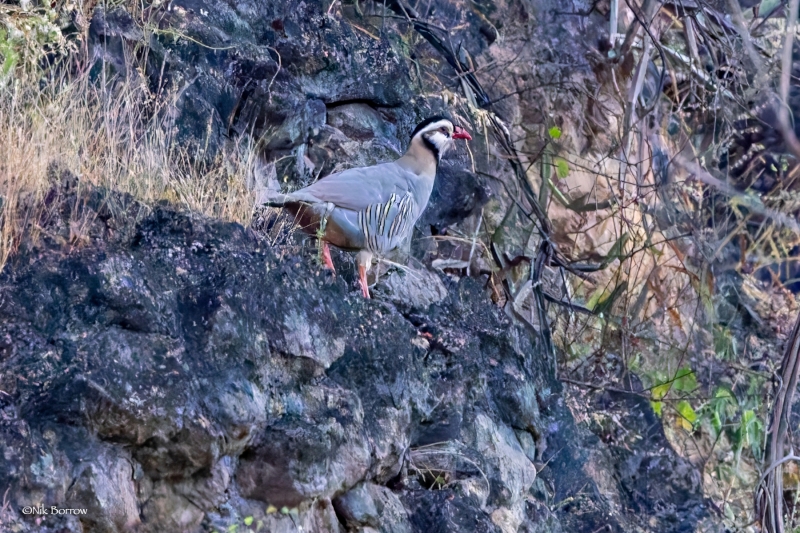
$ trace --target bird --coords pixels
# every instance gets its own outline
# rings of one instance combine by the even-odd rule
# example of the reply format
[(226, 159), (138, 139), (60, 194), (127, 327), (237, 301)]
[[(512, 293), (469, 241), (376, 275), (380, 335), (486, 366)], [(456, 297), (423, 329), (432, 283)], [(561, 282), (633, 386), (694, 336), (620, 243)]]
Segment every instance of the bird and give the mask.
[(367, 277), (374, 256), (381, 257), (399, 246), (413, 231), (415, 223), (427, 206), (441, 158), (453, 145), (456, 139), (473, 140), (469, 133), (446, 116), (434, 115), (420, 122), (413, 131), (407, 151), (397, 160), (366, 167), (354, 168), (331, 174), (302, 189), (284, 194), (273, 194), (264, 201), (264, 206), (285, 208), (296, 218), (300, 229), (319, 238), (322, 258), (326, 267), (335, 273), (329, 245), (348, 251), (355, 251), (359, 275), (359, 284), (364, 298), (370, 299)]

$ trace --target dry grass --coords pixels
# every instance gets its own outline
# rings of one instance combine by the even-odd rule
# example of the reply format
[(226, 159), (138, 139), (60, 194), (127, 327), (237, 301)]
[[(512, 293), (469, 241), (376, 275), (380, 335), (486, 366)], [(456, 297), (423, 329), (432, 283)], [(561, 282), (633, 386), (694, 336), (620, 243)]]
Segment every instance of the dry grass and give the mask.
[(20, 77), (0, 86), (0, 195), (2, 202), (0, 225), (0, 270), (18, 245), (23, 224), (40, 208), (43, 195), (51, 186), (48, 170), (54, 163), (78, 176), (80, 182), (130, 194), (145, 202), (167, 200), (183, 208), (220, 218), (247, 224), (252, 216), (253, 197), (246, 184), (253, 168), (254, 152), (247, 143), (230, 143), (212, 162), (199, 162), (190, 149), (177, 143), (170, 117), (174, 115), (174, 98), (155, 98), (141, 79), (115, 79), (104, 84), (91, 81), (88, 74), (73, 74), (47, 80), (45, 89), (41, 89), (41, 77)]

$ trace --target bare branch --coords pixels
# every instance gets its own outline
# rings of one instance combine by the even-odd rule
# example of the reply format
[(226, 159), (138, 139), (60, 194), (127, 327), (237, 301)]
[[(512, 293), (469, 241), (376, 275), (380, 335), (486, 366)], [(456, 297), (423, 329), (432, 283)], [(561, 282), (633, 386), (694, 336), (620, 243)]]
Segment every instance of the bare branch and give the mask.
[(797, 12), (800, 5), (800, 0), (790, 0), (788, 9), (785, 38), (781, 61), (782, 65), (782, 70), (780, 84), (780, 99), (778, 113), (780, 130), (785, 143), (795, 157), (800, 158), (800, 145), (794, 131), (790, 118), (788, 101), (792, 67), (793, 44), (796, 24), (797, 20)]

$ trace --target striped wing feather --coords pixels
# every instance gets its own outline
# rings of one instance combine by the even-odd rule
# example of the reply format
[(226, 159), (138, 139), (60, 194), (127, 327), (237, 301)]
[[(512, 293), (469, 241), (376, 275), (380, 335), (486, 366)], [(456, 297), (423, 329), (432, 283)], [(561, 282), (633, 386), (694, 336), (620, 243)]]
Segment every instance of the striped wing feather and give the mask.
[(395, 248), (410, 232), (415, 221), (415, 212), (412, 196), (409, 192), (402, 196), (393, 194), (382, 204), (375, 204), (368, 206), (365, 210), (358, 213), (358, 224), (364, 238), (367, 249), (380, 254), (387, 252)]

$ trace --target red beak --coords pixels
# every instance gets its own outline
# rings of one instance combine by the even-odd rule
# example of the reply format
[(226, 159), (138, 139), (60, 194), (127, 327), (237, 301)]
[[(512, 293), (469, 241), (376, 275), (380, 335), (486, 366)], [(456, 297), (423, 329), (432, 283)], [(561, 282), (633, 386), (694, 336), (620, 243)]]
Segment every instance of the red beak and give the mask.
[(472, 140), (472, 138), (468, 132), (464, 129), (459, 126), (454, 125), (454, 132), (452, 136), (453, 139), (464, 139), (468, 141)]

